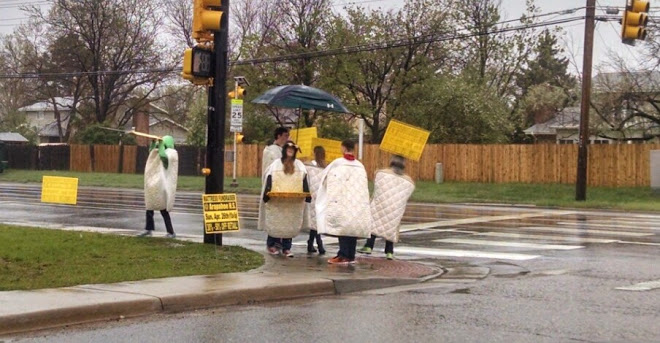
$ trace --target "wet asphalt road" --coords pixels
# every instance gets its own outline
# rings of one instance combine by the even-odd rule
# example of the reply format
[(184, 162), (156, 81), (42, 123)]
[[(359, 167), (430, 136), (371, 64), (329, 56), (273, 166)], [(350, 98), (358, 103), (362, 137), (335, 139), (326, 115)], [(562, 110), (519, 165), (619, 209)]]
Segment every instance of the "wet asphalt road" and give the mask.
[[(216, 341), (293, 342), (433, 341), (468, 342), (660, 341), (660, 267), (657, 262), (660, 249), (660, 215), (601, 211), (550, 210), (526, 207), (409, 204), (406, 213), (401, 242), (395, 245), (396, 257), (464, 271), (453, 276), (420, 285), (293, 302), (266, 304), (126, 320), (8, 338), (7, 341), (44, 342), (212, 342)], [(54, 227), (74, 227), (87, 230), (131, 234), (140, 231), (144, 223), (141, 191), (130, 190), (80, 189), (78, 206), (40, 204), (38, 186), (0, 184), (0, 222)], [(200, 194), (179, 192), (173, 216), (176, 233), (191, 239), (200, 239), (202, 226)], [(241, 244), (258, 248), (263, 242), (263, 233), (255, 230), (257, 197), (241, 195), (239, 202), (242, 231), (224, 235), (226, 244)], [(382, 243), (377, 241), (375, 256), (382, 256)], [(159, 234), (164, 232), (160, 218), (156, 215)], [(304, 248), (298, 245), (293, 250), (300, 254)], [(295, 241), (303, 244), (305, 238), (301, 235)]]

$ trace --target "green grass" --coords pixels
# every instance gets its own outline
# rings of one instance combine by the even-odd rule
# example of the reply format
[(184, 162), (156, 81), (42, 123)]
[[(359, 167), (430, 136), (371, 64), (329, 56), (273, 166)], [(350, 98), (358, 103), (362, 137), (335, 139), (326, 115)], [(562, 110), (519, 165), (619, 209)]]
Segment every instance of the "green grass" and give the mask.
[(263, 256), (255, 252), (236, 246), (217, 246), (159, 238), (143, 238), (20, 227), (0, 225), (0, 291), (11, 290), (23, 290), (71, 286), (83, 284), (108, 283), (178, 276), (238, 272), (242, 272), (261, 266), (264, 262)]
[[(113, 187), (126, 188), (144, 188), (144, 179), (143, 174), (94, 173), (62, 171), (22, 170), (10, 169), (0, 174), (0, 182), (35, 183), (41, 183), (43, 175), (51, 176), (74, 177), (79, 179), (79, 186)], [(260, 192), (261, 182), (259, 178), (237, 178), (238, 187), (229, 187), (232, 181), (232, 177), (224, 177), (224, 188), (226, 192), (257, 194)], [(203, 191), (205, 184), (205, 177), (201, 176), (179, 176), (177, 188), (180, 190), (195, 191)]]
[[(451, 182), (439, 184), (431, 182), (419, 181), (416, 186), (416, 190), (412, 197), (412, 201), (435, 203), (463, 203), (467, 202), (484, 203), (525, 204), (548, 207), (593, 208), (660, 212), (660, 194), (654, 192), (648, 187), (587, 187), (587, 201), (581, 202), (575, 201), (575, 185), (555, 184), (512, 184), (465, 183)], [(51, 171), (33, 171), (9, 170), (0, 175), (0, 181), (28, 183), (40, 183), (42, 175), (78, 177), (80, 186), (143, 188), (143, 175), (137, 174), (86, 173)], [(259, 194), (261, 185), (260, 178), (238, 178), (239, 188), (230, 187), (231, 178), (225, 178), (225, 191), (234, 193)], [(180, 176), (178, 186), (180, 190), (200, 191), (204, 189), (205, 177)]]

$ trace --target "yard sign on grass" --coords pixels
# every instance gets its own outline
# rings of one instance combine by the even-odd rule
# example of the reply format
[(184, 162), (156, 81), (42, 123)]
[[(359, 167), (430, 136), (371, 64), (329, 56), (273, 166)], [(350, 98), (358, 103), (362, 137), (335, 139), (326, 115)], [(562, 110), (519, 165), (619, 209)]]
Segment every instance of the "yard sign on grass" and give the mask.
[(312, 128), (295, 129), (290, 131), (290, 139), (296, 143), (300, 147), (301, 151), (297, 156), (298, 158), (309, 157), (313, 157), (313, 151), (312, 140), (317, 137), (317, 127), (310, 127)]
[(401, 122), (395, 120), (391, 120), (388, 126), (383, 139), (380, 145), (381, 150), (405, 157), (411, 160), (418, 161), (421, 157), (425, 145), (429, 137), (430, 132), (414, 126)]
[(47, 176), (43, 176), (42, 181), (42, 185), (41, 202), (56, 203), (76, 205), (77, 201), (77, 196), (78, 178)]

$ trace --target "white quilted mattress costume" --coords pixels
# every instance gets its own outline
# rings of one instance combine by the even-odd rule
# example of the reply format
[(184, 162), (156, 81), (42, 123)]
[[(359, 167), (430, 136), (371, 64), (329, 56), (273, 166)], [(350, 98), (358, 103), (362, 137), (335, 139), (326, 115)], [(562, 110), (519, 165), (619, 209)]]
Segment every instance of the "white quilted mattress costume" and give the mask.
[(282, 155), (282, 147), (275, 144), (271, 144), (265, 148), (263, 152), (262, 163), (262, 182), (265, 182), (265, 175), (267, 170), (270, 166), (275, 160), (281, 159)]
[(328, 165), (321, 176), (321, 185), (317, 193), (316, 202), (317, 228), (318, 233), (339, 236), (346, 236), (366, 238), (370, 236), (371, 222), (371, 216), (369, 204), (369, 195), (367, 175), (363, 165), (358, 160), (350, 161), (340, 157)]
[(316, 230), (317, 224), (315, 204), (318, 190), (321, 184), (321, 179), (322, 173), (324, 168), (312, 165), (306, 164), (305, 165), (307, 172), (308, 184), (312, 199), (311, 202), (306, 204), (304, 218), (303, 229), (309, 229)]
[[(277, 238), (292, 238), (298, 235), (301, 229), (303, 222), (303, 214), (305, 206), (304, 198), (275, 198), (271, 197), (267, 204), (260, 200), (258, 229), (266, 231), (271, 236)], [(306, 176), (306, 170), (304, 164), (297, 159), (294, 164), (295, 170), (293, 174), (289, 175), (283, 173), (284, 166), (279, 158), (273, 162), (264, 175), (264, 181), (270, 174), (272, 178), (271, 192), (302, 192), (303, 184), (303, 180)], [(265, 190), (265, 181), (262, 186), (261, 199)]]
[(399, 228), (406, 206), (408, 200), (415, 188), (414, 182), (407, 176), (394, 174), (391, 170), (386, 169), (377, 171), (374, 182), (374, 192), (371, 203), (371, 212), (373, 219), (371, 233), (392, 242), (398, 242), (399, 238)]
[(164, 210), (171, 211), (174, 205), (178, 175), (178, 154), (175, 149), (165, 149), (168, 159), (168, 168), (165, 169), (157, 148), (150, 150), (145, 167), (144, 181), (145, 205), (147, 210)]

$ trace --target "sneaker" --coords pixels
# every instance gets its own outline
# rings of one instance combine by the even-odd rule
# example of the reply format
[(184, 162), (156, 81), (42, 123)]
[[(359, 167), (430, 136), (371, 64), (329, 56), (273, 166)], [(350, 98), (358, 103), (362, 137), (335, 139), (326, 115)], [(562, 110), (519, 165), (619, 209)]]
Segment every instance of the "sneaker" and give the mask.
[(287, 257), (292, 258), (294, 257), (294, 254), (289, 250), (283, 250), (283, 255)]
[(358, 250), (359, 253), (368, 254), (368, 255), (372, 253), (372, 248), (368, 247), (365, 246)]
[(148, 237), (152, 236), (152, 231), (150, 230), (144, 230), (143, 232), (137, 235), (137, 237), (145, 237), (150, 236)]
[(326, 252), (325, 249), (319, 248), (318, 253), (320, 255), (325, 255)]
[(267, 247), (267, 249), (268, 253), (272, 255), (276, 255), (279, 254), (279, 250), (275, 247), (274, 246), (272, 247)]
[(388, 253), (387, 252), (386, 257), (388, 260), (393, 260), (394, 258), (394, 257), (393, 253)]
[(176, 238), (176, 234), (174, 233), (169, 233), (165, 236), (168, 238), (169, 238), (173, 239)]
[(330, 264), (335, 264), (346, 265), (350, 263), (351, 261), (346, 258), (338, 256), (336, 256), (326, 261)]

